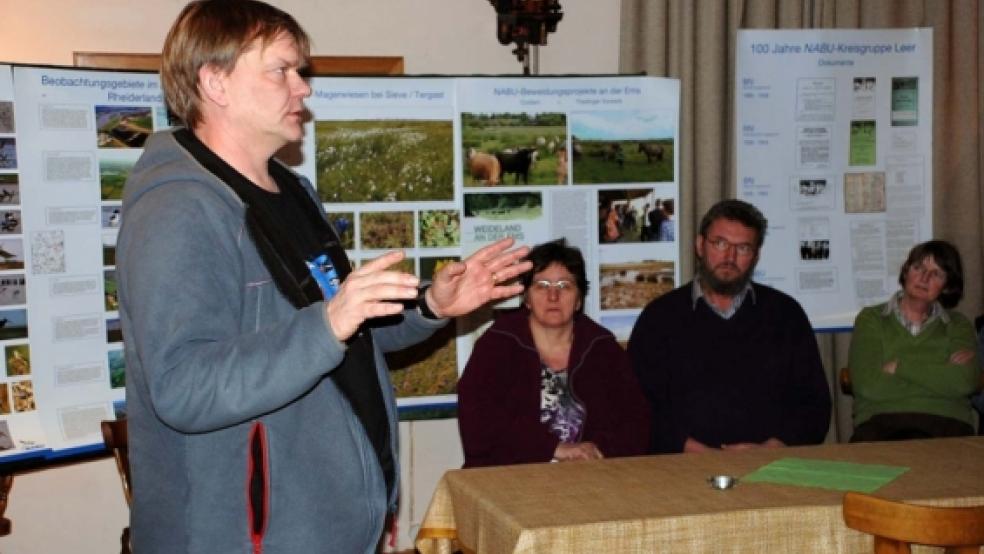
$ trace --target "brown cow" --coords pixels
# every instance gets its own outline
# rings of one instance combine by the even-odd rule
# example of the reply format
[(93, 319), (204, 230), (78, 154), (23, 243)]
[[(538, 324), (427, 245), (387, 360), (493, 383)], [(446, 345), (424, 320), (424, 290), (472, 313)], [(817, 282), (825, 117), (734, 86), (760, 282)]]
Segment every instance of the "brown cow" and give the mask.
[(501, 176), (501, 168), (499, 160), (493, 155), (473, 150), (470, 149), (468, 159), (469, 173), (478, 183), (490, 186), (495, 186), (499, 184)]

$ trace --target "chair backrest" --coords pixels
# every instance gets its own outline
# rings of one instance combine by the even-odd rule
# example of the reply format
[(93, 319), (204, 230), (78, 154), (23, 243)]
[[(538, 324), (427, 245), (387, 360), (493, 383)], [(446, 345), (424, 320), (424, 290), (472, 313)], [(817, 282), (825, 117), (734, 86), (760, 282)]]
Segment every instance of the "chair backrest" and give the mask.
[(950, 547), (955, 552), (977, 554), (984, 543), (984, 506), (970, 507), (938, 507), (920, 506), (893, 501), (855, 492), (847, 492), (843, 501), (843, 515), (845, 523), (850, 528), (874, 535), (875, 554), (910, 552), (910, 544)]
[(112, 453), (115, 459), (122, 483), (124, 495), (128, 505), (130, 505), (132, 500), (131, 491), (131, 477), (128, 456), (127, 420), (124, 418), (117, 420), (105, 420), (101, 422), (101, 426), (104, 442), (106, 446)]

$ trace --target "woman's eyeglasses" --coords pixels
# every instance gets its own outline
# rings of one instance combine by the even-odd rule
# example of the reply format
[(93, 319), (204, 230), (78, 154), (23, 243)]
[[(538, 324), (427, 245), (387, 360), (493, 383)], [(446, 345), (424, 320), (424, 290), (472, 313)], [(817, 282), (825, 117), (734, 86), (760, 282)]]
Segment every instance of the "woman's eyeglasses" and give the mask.
[(531, 286), (533, 290), (541, 292), (546, 292), (553, 288), (560, 292), (571, 291), (575, 290), (575, 285), (572, 281), (564, 280), (551, 281), (549, 280), (537, 280), (532, 283)]

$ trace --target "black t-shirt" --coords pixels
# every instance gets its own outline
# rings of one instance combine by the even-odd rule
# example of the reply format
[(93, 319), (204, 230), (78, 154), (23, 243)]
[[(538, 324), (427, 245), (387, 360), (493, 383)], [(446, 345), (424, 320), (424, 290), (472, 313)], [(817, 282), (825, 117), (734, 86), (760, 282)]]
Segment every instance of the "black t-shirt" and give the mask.
[[(268, 168), (280, 191), (276, 194), (260, 188), (215, 154), (186, 128), (174, 132), (175, 139), (208, 170), (232, 188), (247, 206), (247, 228), (279, 290), (298, 308), (323, 300), (326, 295), (309, 267), (318, 263), (307, 264), (325, 254), (341, 283), (351, 271), (351, 265), (333, 228), (323, 217), (321, 210), (292, 172), (271, 159)], [(395, 466), (389, 433), (389, 424), (374, 357), (371, 334), (364, 323), (357, 333), (346, 341), (348, 346), (343, 362), (330, 373), (332, 379), (346, 397), (361, 422), (378, 457), (389, 492), (395, 484)]]

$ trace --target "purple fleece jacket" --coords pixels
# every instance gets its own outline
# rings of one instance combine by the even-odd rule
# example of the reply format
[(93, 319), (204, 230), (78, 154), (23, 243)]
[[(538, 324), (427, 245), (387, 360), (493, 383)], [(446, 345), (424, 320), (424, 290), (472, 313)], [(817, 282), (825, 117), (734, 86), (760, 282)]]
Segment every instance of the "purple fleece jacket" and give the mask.
[[(551, 460), (559, 440), (540, 419), (541, 360), (535, 346), (529, 326), (529, 310), (522, 308), (498, 315), (493, 325), (477, 342), (458, 386), (458, 420), (465, 458), (465, 467), (544, 462)], [(628, 355), (609, 331), (581, 313), (575, 316), (574, 338), (568, 371), (573, 393), (587, 410), (581, 440), (594, 442), (607, 458), (643, 454), (648, 447), (650, 419), (647, 403), (633, 372)]]

